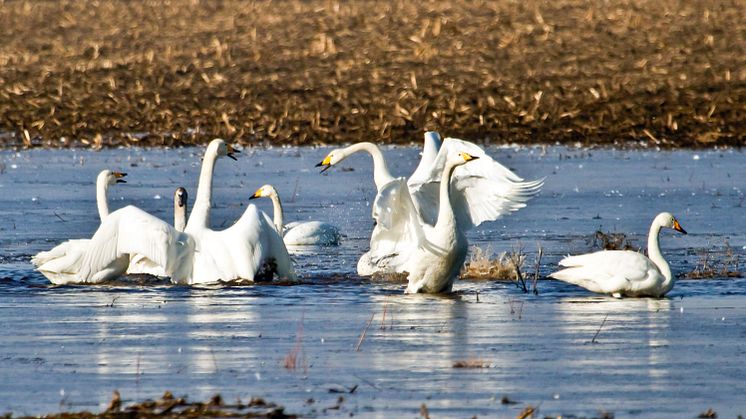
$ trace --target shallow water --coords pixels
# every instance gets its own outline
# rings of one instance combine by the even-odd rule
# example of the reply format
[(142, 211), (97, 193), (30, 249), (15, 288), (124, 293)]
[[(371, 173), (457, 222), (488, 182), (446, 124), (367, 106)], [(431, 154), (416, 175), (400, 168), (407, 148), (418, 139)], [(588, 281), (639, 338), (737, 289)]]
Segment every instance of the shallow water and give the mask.
[[(368, 280), (354, 276), (357, 257), (365, 250), (372, 223), (369, 204), (374, 194), (369, 157), (356, 156), (321, 176), (312, 166), (326, 155), (327, 149), (246, 150), (236, 163), (225, 158), (217, 163), (214, 226), (230, 226), (257, 187), (271, 181), (283, 195), (287, 220), (317, 219), (337, 223), (346, 235), (340, 247), (302, 250), (294, 256), (304, 283), (293, 286), (269, 285), (214, 289), (124, 283), (105, 286), (51, 287), (28, 263), (29, 256), (68, 238), (90, 236), (97, 226), (93, 180), (99, 170), (109, 168), (128, 172), (128, 184), (111, 187), (112, 208), (132, 203), (170, 220), (173, 188), (183, 185), (194, 193), (201, 149), (0, 152), (0, 341), (0, 413), (37, 414), (61, 410), (101, 410), (117, 388), (126, 403), (159, 396), (165, 389), (198, 401), (218, 392), (227, 400), (260, 396), (283, 405), (289, 412), (314, 415), (417, 416), (423, 402), (434, 417), (514, 417), (528, 405), (539, 406), (541, 415), (597, 415), (604, 410), (620, 416), (693, 417), (711, 407), (724, 418), (746, 413), (746, 279), (681, 280), (666, 299), (616, 299), (593, 295), (577, 287), (550, 280), (538, 282), (540, 295), (523, 294), (513, 283), (459, 280), (453, 297), (402, 296), (403, 284)], [(470, 232), (470, 243), (498, 252), (522, 246), (532, 267), (538, 242), (544, 249), (541, 274), (548, 274), (564, 254), (588, 251), (594, 230), (629, 232), (635, 244), (643, 246), (650, 221), (658, 211), (671, 210), (690, 233), (686, 237), (664, 231), (661, 246), (675, 273), (691, 271), (701, 256), (697, 249), (724, 250), (727, 242), (741, 259), (746, 252), (743, 181), (746, 176), (743, 154), (737, 151), (659, 152), (535, 148), (523, 149), (499, 148), (489, 152), (525, 178), (548, 177), (542, 194), (516, 213)], [(420, 157), (414, 148), (390, 148), (385, 152), (395, 173), (410, 174)], [(297, 353), (297, 368), (285, 369), (286, 356)], [(452, 368), (462, 360), (484, 368)], [(519, 403), (501, 404), (503, 395)], [(272, 210), (268, 202), (258, 202), (264, 210)]]

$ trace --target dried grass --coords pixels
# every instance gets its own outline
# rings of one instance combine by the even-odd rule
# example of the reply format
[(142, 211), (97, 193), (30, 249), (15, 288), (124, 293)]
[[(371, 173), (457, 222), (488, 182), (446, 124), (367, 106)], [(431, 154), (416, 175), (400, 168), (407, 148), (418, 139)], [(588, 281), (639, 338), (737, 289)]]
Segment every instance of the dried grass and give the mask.
[(138, 403), (133, 403), (123, 408), (119, 392), (115, 391), (107, 409), (103, 413), (79, 412), (67, 412), (44, 415), (45, 418), (57, 419), (80, 418), (98, 418), (102, 419), (123, 418), (162, 418), (169, 419), (173, 418), (240, 417), (263, 418), (294, 418), (298, 416), (284, 413), (284, 407), (268, 402), (261, 398), (251, 398), (249, 402), (243, 403), (238, 399), (235, 404), (226, 404), (218, 393), (206, 402), (191, 402), (182, 397), (174, 397), (170, 391), (166, 391), (160, 399), (154, 400), (148, 400)]
[(608, 232), (604, 232), (598, 229), (590, 240), (590, 245), (592, 249), (605, 250), (640, 250), (633, 246), (631, 242), (627, 237), (625, 233)]
[(460, 275), (460, 279), (491, 280), (497, 280), (518, 281), (517, 265), (520, 270), (524, 265), (526, 260), (526, 255), (519, 250), (513, 250), (495, 255), (489, 246), (485, 249), (478, 246), (472, 246), (469, 259), (465, 264)]
[(464, 0), (441, 0), (432, 2), (291, 0), (282, 3), (230, 0), (211, 2), (124, 1), (9, 1), (0, 10), (0, 145), (21, 147), (82, 145), (94, 148), (121, 145), (165, 145), (202, 143), (217, 136), (248, 144), (313, 144), (363, 141), (400, 142), (420, 141), (423, 129), (437, 129), (448, 135), (506, 143), (633, 144), (654, 147), (743, 145), (746, 135), (746, 45), (741, 37), (746, 29), (742, 2), (737, 0), (682, 2), (674, 0), (515, 2), (472, 2)]
[(690, 279), (732, 278), (740, 278), (744, 276), (740, 270), (740, 259), (726, 240), (724, 250), (720, 251), (714, 251), (708, 248), (698, 249), (699, 259), (692, 271), (681, 275), (685, 278)]
[(461, 360), (455, 361), (452, 366), (453, 368), (462, 369), (475, 369), (490, 368), (490, 363), (484, 360), (475, 358), (469, 358), (471, 359)]

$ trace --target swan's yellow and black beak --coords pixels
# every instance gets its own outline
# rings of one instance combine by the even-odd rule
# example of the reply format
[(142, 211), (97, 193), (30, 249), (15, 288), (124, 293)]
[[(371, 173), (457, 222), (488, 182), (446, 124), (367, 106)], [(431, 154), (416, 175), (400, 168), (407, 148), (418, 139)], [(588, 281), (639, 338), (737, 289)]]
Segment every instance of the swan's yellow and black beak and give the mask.
[(461, 156), (466, 162), (478, 159), (480, 158), (477, 156), (473, 156), (467, 153), (463, 152), (460, 153)]
[(227, 151), (228, 149), (227, 156), (230, 158), (237, 161), (237, 159), (235, 155), (233, 154), (239, 154), (240, 152), (241, 151), (236, 149), (231, 145), (227, 145)]
[(687, 234), (688, 234), (681, 226), (678, 221), (679, 220), (674, 220), (673, 228), (674, 230), (686, 235)]
[(323, 167), (323, 169), (319, 173), (323, 173), (327, 170), (332, 167), (331, 160), (331, 153), (325, 157), (321, 162), (315, 165), (315, 167)]
[(260, 198), (263, 196), (262, 193), (263, 188), (259, 188), (253, 195), (249, 197), (250, 200)]
[(112, 173), (116, 179), (116, 183), (127, 183), (126, 180), (122, 179), (126, 176), (127, 176), (127, 173), (119, 172), (114, 172)]

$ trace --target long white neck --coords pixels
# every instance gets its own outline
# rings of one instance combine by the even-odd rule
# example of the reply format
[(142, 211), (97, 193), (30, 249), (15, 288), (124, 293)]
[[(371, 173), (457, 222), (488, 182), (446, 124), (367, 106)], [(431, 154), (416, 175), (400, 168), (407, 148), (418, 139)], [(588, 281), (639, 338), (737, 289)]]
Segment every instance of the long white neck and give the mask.
[(184, 199), (184, 205), (180, 205), (180, 200), (178, 195), (174, 195), (174, 227), (177, 231), (182, 232), (186, 229), (187, 216), (187, 209), (186, 196)]
[(455, 221), (455, 217), (450, 199), (450, 180), (453, 173), (458, 164), (452, 163), (447, 163), (442, 173), (440, 181), (439, 192), (439, 209), (438, 218), (435, 227), (437, 229), (447, 228), (456, 225)]
[(212, 184), (215, 163), (218, 157), (217, 152), (210, 147), (206, 151), (202, 164), (194, 206), (187, 222), (185, 230), (191, 230), (197, 228), (209, 228), (209, 219), (211, 206)]
[(651, 226), (648, 238), (648, 256), (655, 264), (665, 279), (662, 287), (666, 292), (673, 287), (675, 280), (672, 275), (669, 265), (663, 257), (660, 250), (659, 241), (659, 233), (661, 229), (661, 225), (654, 221)]
[(366, 152), (372, 157), (374, 166), (374, 181), (378, 190), (394, 179), (389, 170), (383, 155), (379, 147), (372, 143), (368, 142), (362, 142), (350, 146), (344, 149), (344, 153), (345, 157), (361, 151)]
[(102, 221), (109, 215), (108, 196), (108, 188), (109, 184), (108, 181), (107, 176), (98, 176), (96, 184), (96, 196), (98, 212), (101, 220)]
[(273, 209), (274, 213), (273, 217), (273, 221), (278, 233), (282, 238), (284, 226), (283, 221), (283, 210), (281, 202), (279, 196), (276, 192), (269, 195), (271, 199), (273, 204)]

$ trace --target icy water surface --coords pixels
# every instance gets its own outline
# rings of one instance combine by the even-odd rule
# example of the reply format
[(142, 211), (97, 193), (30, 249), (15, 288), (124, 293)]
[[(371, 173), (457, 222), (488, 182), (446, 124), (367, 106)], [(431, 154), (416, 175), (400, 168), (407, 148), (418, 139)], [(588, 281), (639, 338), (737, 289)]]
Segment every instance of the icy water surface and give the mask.
[[(327, 149), (245, 150), (237, 163), (227, 159), (217, 162), (213, 227), (228, 226), (239, 216), (252, 193), (264, 183), (274, 183), (284, 200), (287, 221), (317, 219), (337, 223), (346, 235), (340, 248), (299, 249), (294, 256), (302, 284), (211, 288), (124, 284), (101, 286), (52, 287), (30, 267), (28, 257), (65, 239), (90, 236), (98, 225), (93, 180), (99, 170), (107, 168), (129, 172), (127, 184), (111, 187), (112, 209), (132, 203), (170, 220), (173, 188), (184, 185), (194, 195), (201, 149), (0, 152), (0, 413), (39, 414), (62, 410), (101, 410), (117, 388), (126, 403), (159, 396), (165, 389), (197, 401), (219, 392), (227, 401), (258, 396), (285, 406), (288, 412), (314, 416), (417, 417), (424, 403), (433, 417), (514, 417), (528, 405), (538, 406), (540, 414), (596, 416), (611, 411), (618, 417), (694, 417), (711, 407), (723, 418), (746, 412), (746, 279), (682, 280), (665, 299), (616, 299), (593, 295), (580, 288), (554, 281), (539, 281), (539, 296), (523, 293), (512, 283), (459, 280), (451, 297), (402, 296), (404, 284), (368, 280), (354, 275), (357, 257), (366, 250), (372, 225), (369, 206), (374, 195), (370, 158), (357, 155), (321, 176), (313, 166), (325, 156)], [(744, 214), (744, 154), (734, 151), (691, 152), (587, 151), (560, 148), (500, 149), (489, 152), (525, 178), (547, 177), (545, 189), (526, 209), (470, 232), (470, 243), (499, 252), (523, 246), (531, 271), (538, 243), (545, 249), (541, 273), (549, 274), (563, 254), (589, 251), (594, 230), (626, 232), (641, 247), (655, 213), (671, 210), (691, 234), (662, 233), (662, 249), (676, 274), (693, 270), (705, 248), (715, 254), (730, 246), (741, 259), (746, 253), (746, 218)], [(420, 156), (415, 148), (392, 148), (385, 151), (393, 172), (411, 174)], [(461, 363), (482, 368), (453, 368)], [(501, 404), (504, 395), (517, 404)], [(269, 202), (259, 202), (269, 212)]]

